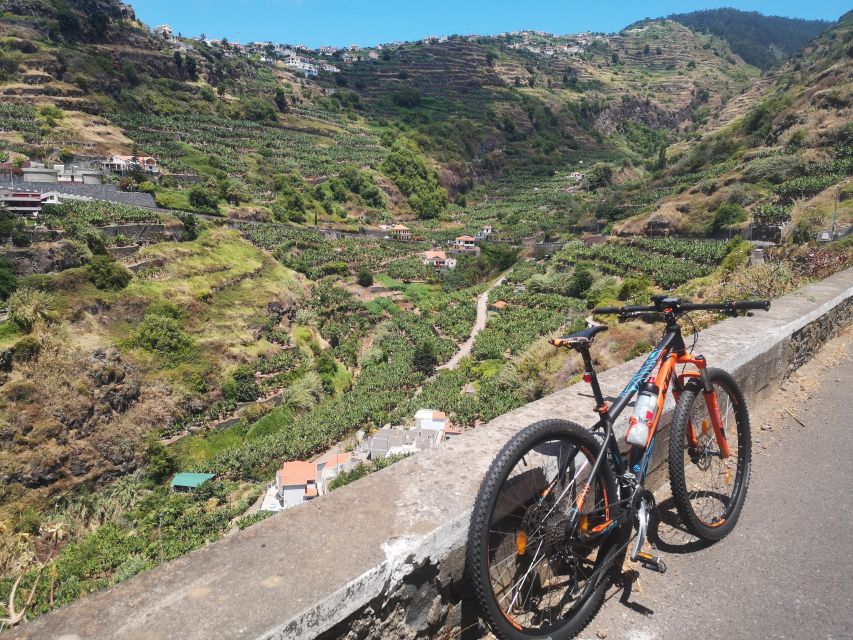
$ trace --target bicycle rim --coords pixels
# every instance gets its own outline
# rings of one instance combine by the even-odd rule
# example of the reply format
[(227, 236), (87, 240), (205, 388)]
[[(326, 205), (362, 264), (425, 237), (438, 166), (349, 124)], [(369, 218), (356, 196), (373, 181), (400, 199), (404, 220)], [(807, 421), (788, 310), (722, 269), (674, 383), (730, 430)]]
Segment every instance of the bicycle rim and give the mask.
[[(543, 633), (563, 627), (585, 600), (590, 580), (599, 580), (595, 571), (610, 512), (605, 484), (600, 477), (590, 484), (589, 475), (595, 460), (595, 452), (570, 435), (548, 437), (519, 452), (496, 493), (488, 524), (486, 561), (491, 592), (501, 614), (517, 631)], [(588, 486), (588, 491), (582, 500), (581, 495)]]

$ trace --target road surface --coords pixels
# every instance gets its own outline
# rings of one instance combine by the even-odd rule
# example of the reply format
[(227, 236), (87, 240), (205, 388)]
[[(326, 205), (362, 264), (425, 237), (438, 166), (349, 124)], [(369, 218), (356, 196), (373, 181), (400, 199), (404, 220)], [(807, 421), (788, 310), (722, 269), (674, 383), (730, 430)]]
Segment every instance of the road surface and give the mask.
[(446, 363), (438, 368), (439, 370), (446, 369), (452, 370), (457, 368), (461, 360), (470, 354), (472, 347), (477, 336), (485, 327), (487, 319), (488, 301), (488, 297), (492, 290), (501, 284), (509, 274), (511, 270), (506, 272), (491, 284), (489, 288), (480, 295), (477, 300), (477, 315), (470, 336), (461, 346), (458, 352)]
[(678, 529), (677, 517), (668, 500), (668, 488), (658, 498), (664, 508), (659, 548), (669, 570), (664, 576), (642, 569), (630, 590), (612, 588), (605, 606), (580, 637), (617, 640), (708, 639), (830, 639), (853, 638), (853, 476), (853, 424), (850, 405), (853, 388), (853, 329), (848, 328), (844, 335), (828, 343), (818, 356), (798, 371), (773, 398), (751, 407), (755, 463), (746, 503), (738, 526), (720, 543), (704, 548), (692, 537)]

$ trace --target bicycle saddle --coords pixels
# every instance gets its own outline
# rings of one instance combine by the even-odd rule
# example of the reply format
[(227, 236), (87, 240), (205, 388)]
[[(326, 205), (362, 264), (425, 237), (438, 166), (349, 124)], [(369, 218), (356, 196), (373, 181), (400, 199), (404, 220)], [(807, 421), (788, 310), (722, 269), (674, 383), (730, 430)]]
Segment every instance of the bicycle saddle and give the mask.
[(575, 348), (580, 347), (587, 347), (591, 345), (597, 333), (605, 331), (609, 328), (604, 325), (595, 325), (572, 334), (558, 338), (553, 339), (548, 342), (557, 347), (566, 346)]

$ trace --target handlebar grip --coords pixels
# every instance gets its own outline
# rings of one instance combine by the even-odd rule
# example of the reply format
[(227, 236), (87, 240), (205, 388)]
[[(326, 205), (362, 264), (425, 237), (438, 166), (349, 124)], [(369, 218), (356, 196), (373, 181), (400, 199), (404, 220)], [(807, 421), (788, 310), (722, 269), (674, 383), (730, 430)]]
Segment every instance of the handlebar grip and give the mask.
[(733, 308), (740, 310), (762, 310), (769, 311), (771, 302), (768, 300), (757, 300), (755, 301), (742, 301), (733, 303)]
[(598, 308), (594, 308), (592, 312), (594, 314), (617, 314), (622, 311), (622, 307), (600, 307)]

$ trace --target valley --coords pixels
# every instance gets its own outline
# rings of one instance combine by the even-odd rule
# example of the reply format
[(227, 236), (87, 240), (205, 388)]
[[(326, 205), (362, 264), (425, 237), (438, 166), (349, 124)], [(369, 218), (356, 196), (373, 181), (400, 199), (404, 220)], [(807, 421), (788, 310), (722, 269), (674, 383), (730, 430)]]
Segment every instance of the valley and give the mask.
[[(151, 31), (117, 0), (16, 0), (0, 4), (0, 238), (0, 293), (9, 312), (0, 328), (0, 603), (17, 587), (28, 593), (27, 616), (37, 615), (135, 575), (271, 515), (249, 511), (284, 464), (310, 460), (330, 449), (349, 451), (390, 424), (411, 427), (419, 410), (442, 412), (456, 434), (578, 381), (583, 369), (577, 356), (551, 348), (547, 338), (581, 329), (595, 304), (644, 303), (658, 292), (705, 300), (776, 297), (853, 264), (853, 119), (853, 14), (830, 25), (802, 25), (801, 43), (771, 66), (765, 52), (727, 42), (719, 33), (692, 31), (682, 18), (642, 21), (615, 34), (452, 36), (364, 49), (316, 51), (268, 43), (245, 45)], [(601, 371), (643, 354), (653, 343), (657, 327), (639, 320), (614, 325), (592, 353)], [(137, 205), (76, 196), (64, 182), (29, 181), (54, 166), (94, 172)], [(216, 478), (190, 493), (174, 492), (169, 483), (178, 472), (212, 473)], [(399, 459), (390, 455), (347, 468), (348, 481)], [(35, 217), (17, 212), (22, 192), (48, 197)], [(695, 331), (720, 319), (697, 313)], [(102, 169), (123, 156), (121, 172)]]

